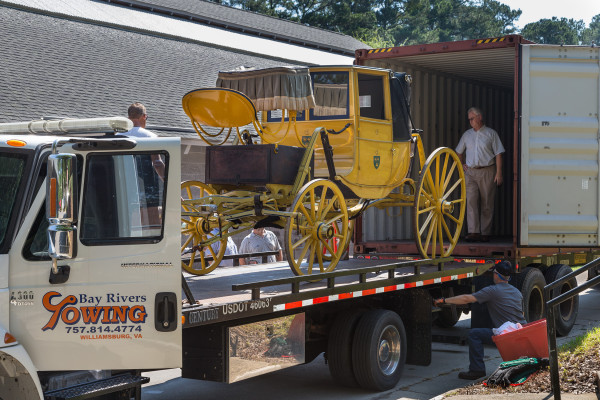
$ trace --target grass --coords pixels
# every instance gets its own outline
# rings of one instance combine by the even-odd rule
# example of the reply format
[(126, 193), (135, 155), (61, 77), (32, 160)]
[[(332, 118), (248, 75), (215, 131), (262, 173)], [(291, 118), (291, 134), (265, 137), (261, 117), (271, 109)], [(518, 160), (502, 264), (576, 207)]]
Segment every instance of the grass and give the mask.
[(560, 346), (559, 353), (582, 354), (593, 349), (596, 349), (600, 347), (600, 327), (596, 327), (585, 334), (577, 337), (566, 343)]

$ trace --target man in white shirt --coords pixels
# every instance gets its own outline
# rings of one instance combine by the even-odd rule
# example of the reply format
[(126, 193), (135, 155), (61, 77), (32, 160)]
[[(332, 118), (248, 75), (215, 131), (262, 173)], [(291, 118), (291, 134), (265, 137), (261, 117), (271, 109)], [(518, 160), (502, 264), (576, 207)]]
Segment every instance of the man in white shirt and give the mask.
[[(243, 239), (239, 249), (239, 254), (253, 253), (257, 253), (269, 251), (274, 251), (278, 250), (280, 252), (275, 256), (268, 256), (268, 263), (279, 261), (283, 259), (282, 249), (276, 236), (273, 232), (269, 231), (264, 228), (255, 228), (252, 232)], [(262, 257), (239, 258), (240, 265), (254, 264), (258, 264), (262, 262)]]
[(146, 129), (145, 129), (148, 116), (145, 106), (142, 103), (136, 102), (129, 106), (128, 111), (128, 117), (133, 123), (134, 127), (130, 130), (118, 135), (123, 135), (131, 137), (156, 137), (157, 135)]
[(505, 150), (496, 131), (485, 126), (481, 110), (475, 107), (468, 109), (468, 118), (472, 129), (465, 131), (458, 144), (456, 150), (463, 165), (466, 181), (468, 234), (465, 239), (469, 241), (481, 241), (486, 242), (490, 240), (492, 225), (496, 187), (501, 185), (503, 181), (502, 164), (502, 154)]
[[(144, 138), (147, 137), (157, 137), (157, 135), (150, 131), (145, 129), (148, 116), (145, 106), (142, 103), (136, 102), (129, 106), (128, 111), (128, 117), (133, 123), (134, 127), (129, 131), (116, 134), (131, 137)], [(164, 181), (165, 171), (165, 165), (163, 159), (157, 154), (153, 154), (152, 159), (153, 165), (160, 179)]]

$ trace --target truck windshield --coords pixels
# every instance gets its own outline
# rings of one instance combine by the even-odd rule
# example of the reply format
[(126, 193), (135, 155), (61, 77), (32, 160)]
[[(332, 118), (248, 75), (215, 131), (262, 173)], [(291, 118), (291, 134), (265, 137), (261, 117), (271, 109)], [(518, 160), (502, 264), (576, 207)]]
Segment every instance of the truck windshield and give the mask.
[(20, 194), (20, 189), (27, 163), (27, 155), (23, 153), (0, 153), (0, 188), (2, 188), (0, 191), (0, 247), (5, 248), (4, 244), (10, 224), (11, 217), (13, 217), (17, 198)]

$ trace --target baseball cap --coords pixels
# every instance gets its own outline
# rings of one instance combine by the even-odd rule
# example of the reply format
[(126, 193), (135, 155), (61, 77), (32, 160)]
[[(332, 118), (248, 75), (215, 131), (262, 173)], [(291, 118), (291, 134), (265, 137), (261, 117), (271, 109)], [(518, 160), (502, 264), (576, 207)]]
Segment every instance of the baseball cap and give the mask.
[(490, 269), (491, 271), (495, 271), (504, 276), (510, 276), (510, 275), (512, 271), (512, 265), (507, 261), (501, 261)]

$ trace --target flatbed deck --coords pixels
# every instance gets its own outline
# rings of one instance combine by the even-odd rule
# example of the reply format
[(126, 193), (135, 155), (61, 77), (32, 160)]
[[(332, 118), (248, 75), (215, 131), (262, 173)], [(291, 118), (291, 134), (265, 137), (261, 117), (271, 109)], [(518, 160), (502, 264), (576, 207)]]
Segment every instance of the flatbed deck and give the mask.
[(263, 314), (298, 309), (316, 304), (429, 285), (455, 280), (468, 278), (484, 273), (491, 265), (459, 262), (449, 259), (438, 265), (429, 260), (394, 261), (353, 258), (346, 261), (341, 261), (335, 271), (322, 275), (323, 279), (312, 283), (309, 277), (294, 277), (287, 263), (281, 262), (239, 267), (220, 267), (208, 275), (200, 276), (184, 275), (195, 304), (184, 304), (183, 311), (185, 319), (184, 327), (195, 326)]

